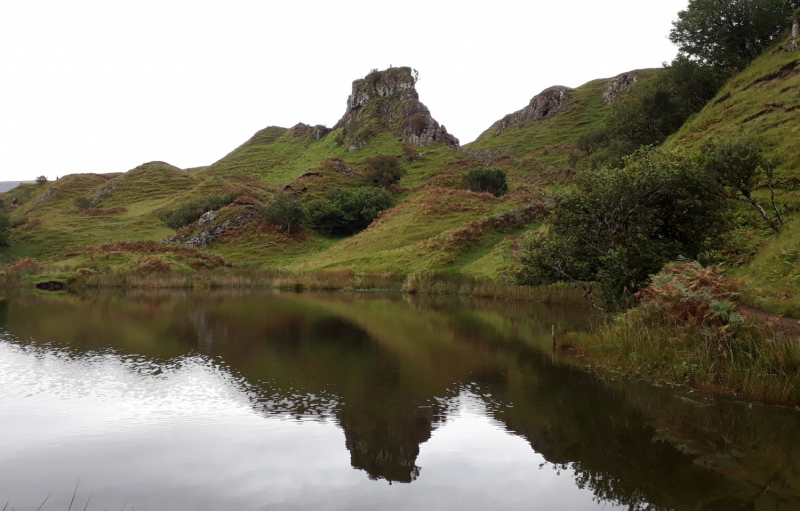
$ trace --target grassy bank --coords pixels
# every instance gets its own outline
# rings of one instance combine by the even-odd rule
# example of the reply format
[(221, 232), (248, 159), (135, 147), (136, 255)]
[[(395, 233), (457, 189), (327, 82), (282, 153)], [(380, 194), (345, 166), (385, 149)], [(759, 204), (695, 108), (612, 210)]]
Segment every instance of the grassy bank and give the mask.
[(67, 290), (77, 290), (89, 288), (179, 289), (228, 288), (260, 288), (301, 290), (378, 291), (401, 291), (411, 294), (468, 296), (506, 300), (585, 306), (582, 295), (569, 286), (561, 284), (537, 287), (511, 285), (492, 279), (456, 273), (426, 271), (420, 273), (404, 274), (394, 273), (366, 274), (348, 270), (328, 270), (299, 272), (277, 269), (244, 269), (222, 268), (198, 271), (169, 270), (155, 271), (99, 271), (87, 268), (72, 269), (52, 268), (31, 263), (16, 270), (0, 272), (0, 286), (19, 288), (33, 288), (42, 283), (57, 282)]
[(717, 268), (704, 269), (692, 263), (669, 265), (640, 296), (642, 304), (624, 315), (607, 318), (594, 324), (589, 333), (574, 333), (566, 337), (563, 347), (585, 358), (590, 365), (600, 368), (618, 377), (643, 378), (660, 384), (685, 385), (704, 391), (738, 396), (747, 399), (779, 404), (800, 405), (800, 347), (798, 331), (743, 316), (736, 311), (737, 283), (721, 274)]

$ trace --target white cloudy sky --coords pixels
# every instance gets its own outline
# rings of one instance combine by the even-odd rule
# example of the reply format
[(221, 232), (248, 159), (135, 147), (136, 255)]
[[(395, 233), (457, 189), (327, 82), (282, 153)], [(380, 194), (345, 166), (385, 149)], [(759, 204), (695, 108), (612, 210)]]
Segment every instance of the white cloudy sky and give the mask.
[(167, 1), (0, 0), (0, 180), (31, 179), (40, 174), (53, 178), (71, 173), (125, 171), (147, 161), (162, 160), (183, 168), (211, 164), (263, 127), (274, 125), (289, 127), (299, 122), (332, 126), (343, 113), (351, 82), (375, 68), (406, 65), (420, 70), (420, 97), (440, 123), (466, 144), (500, 117), (525, 105), (534, 94), (551, 85), (577, 86), (596, 78), (609, 77), (632, 69), (659, 66), (677, 53), (667, 38), (672, 21), (689, 0), (506, 0), (302, 1)]

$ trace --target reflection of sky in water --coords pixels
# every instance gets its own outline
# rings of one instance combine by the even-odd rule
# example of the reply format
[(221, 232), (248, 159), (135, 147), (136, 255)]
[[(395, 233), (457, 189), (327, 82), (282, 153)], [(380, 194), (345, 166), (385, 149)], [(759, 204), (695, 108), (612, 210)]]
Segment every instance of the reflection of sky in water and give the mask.
[[(434, 431), (430, 440), (422, 444), (416, 464), (423, 468), (419, 477), (412, 485), (369, 480), (364, 472), (352, 469), (342, 430), (331, 420), (293, 420), (284, 415), (266, 415), (257, 407), (270, 399), (252, 394), (242, 382), (213, 361), (202, 357), (186, 357), (163, 366), (142, 358), (100, 353), (76, 358), (62, 352), (0, 342), (0, 505), (10, 498), (15, 509), (36, 509), (50, 490), (54, 491), (45, 509), (65, 509), (77, 480), (81, 478), (78, 498), (83, 505), (91, 489), (93, 493), (90, 509), (120, 508), (123, 502), (141, 510), (298, 509), (597, 509), (591, 490), (578, 490), (568, 470), (559, 476), (549, 468), (538, 468), (544, 461), (523, 438), (512, 436), (487, 415), (482, 402), (463, 392), (445, 424)], [(320, 407), (335, 406), (336, 396), (313, 396)]]

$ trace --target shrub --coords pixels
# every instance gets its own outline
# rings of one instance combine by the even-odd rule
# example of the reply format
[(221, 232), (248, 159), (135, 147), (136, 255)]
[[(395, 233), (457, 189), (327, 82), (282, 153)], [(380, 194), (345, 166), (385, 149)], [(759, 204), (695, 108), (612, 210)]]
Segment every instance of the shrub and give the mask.
[(12, 229), (15, 228), (19, 227), (27, 223), (28, 221), (28, 217), (22, 216), (24, 217), (19, 217), (11, 221), (10, 225)]
[(43, 185), (47, 183), (48, 181), (47, 177), (43, 175), (36, 178), (35, 181), (38, 185)]
[(300, 201), (286, 194), (281, 193), (276, 195), (268, 205), (261, 209), (261, 215), (266, 222), (273, 225), (278, 225), (290, 235), (293, 226), (301, 226), (306, 223), (308, 215), (306, 209)]
[[(558, 282), (584, 283), (595, 282), (600, 284), (601, 297), (609, 309), (621, 309), (631, 304), (632, 295), (648, 284), (651, 276), (659, 271), (666, 262), (683, 257), (694, 259), (701, 253), (719, 244), (724, 233), (728, 231), (727, 201), (718, 194), (711, 179), (690, 161), (659, 151), (642, 149), (626, 160), (623, 169), (604, 168), (578, 173), (574, 186), (554, 195), (555, 207), (546, 224), (546, 229), (532, 236), (521, 258), (523, 265), (518, 276), (520, 283), (537, 285)], [(592, 287), (586, 284), (587, 296)]]
[(372, 188), (357, 188), (353, 189), (331, 189), (325, 198), (312, 201), (308, 204), (309, 221), (314, 228), (325, 234), (351, 234), (362, 230), (369, 226), (379, 213), (391, 207), (393, 203), (392, 195), (387, 190)]
[(41, 272), (41, 266), (37, 260), (32, 258), (24, 258), (14, 263), (8, 267), (8, 271), (17, 272), (24, 274), (35, 274)]
[(150, 272), (155, 272), (170, 271), (170, 264), (159, 257), (154, 256), (147, 259), (147, 261), (140, 265), (139, 268), (141, 271)]
[(507, 193), (508, 187), (506, 178), (507, 174), (503, 169), (488, 167), (486, 168), (478, 168), (467, 171), (462, 178), (462, 184), (468, 190), (475, 192), (486, 193), (490, 193), (498, 197)]
[(206, 212), (219, 209), (231, 203), (237, 194), (228, 194), (230, 195), (208, 196), (204, 196), (196, 198), (191, 201), (160, 212), (157, 216), (169, 227), (176, 230), (186, 226), (197, 220)]
[(82, 196), (74, 198), (73, 202), (76, 207), (79, 211), (85, 211), (91, 207), (93, 201), (90, 197)]
[(367, 177), (375, 186), (387, 187), (397, 183), (405, 174), (405, 170), (403, 170), (397, 157), (390, 155), (383, 155), (379, 154), (371, 157), (365, 158), (364, 163), (368, 170)]

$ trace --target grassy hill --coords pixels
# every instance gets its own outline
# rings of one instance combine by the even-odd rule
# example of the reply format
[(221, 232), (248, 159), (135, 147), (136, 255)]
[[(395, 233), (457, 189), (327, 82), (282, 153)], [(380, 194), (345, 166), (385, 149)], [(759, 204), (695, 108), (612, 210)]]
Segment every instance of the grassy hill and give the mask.
[[(568, 99), (557, 108), (543, 109), (544, 117), (525, 120), (518, 122), (511, 121), (510, 128), (504, 125), (505, 118), (498, 121), (485, 131), (473, 142), (464, 146), (467, 151), (500, 151), (507, 156), (520, 158), (528, 156), (536, 156), (551, 162), (564, 164), (579, 138), (602, 126), (611, 109), (604, 98), (615, 79), (594, 80), (574, 89), (565, 88)], [(636, 77), (634, 88), (649, 81), (658, 73), (659, 69), (646, 69), (624, 73)], [(538, 99), (547, 95), (552, 88), (533, 98), (528, 108), (535, 105)], [(558, 106), (552, 103), (548, 107)], [(513, 116), (521, 111), (506, 117)]]

